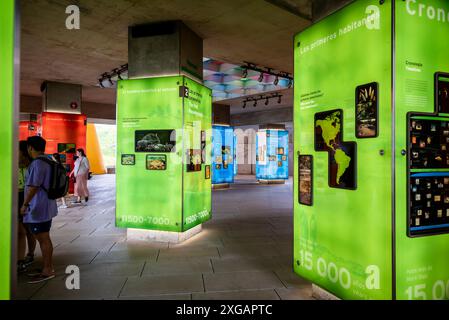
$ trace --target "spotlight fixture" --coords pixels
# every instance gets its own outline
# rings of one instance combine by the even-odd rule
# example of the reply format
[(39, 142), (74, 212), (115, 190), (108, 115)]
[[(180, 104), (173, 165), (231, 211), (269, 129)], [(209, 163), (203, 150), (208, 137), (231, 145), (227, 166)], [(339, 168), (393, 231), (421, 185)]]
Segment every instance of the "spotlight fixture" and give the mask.
[(269, 99), (267, 96), (265, 103), (266, 107), (269, 103)]
[(254, 103), (253, 107), (256, 107), (258, 102), (258, 100), (255, 100)]
[(122, 75), (127, 73), (128, 69), (128, 64), (123, 64), (125, 65), (121, 65), (119, 68), (115, 68), (110, 72), (106, 72), (102, 74), (98, 80), (99, 82), (99, 86), (102, 88), (107, 88), (114, 87), (115, 84), (113, 78), (117, 77), (117, 80), (123, 80), (123, 79)]
[(248, 74), (248, 70), (246, 67), (243, 71), (242, 76), (242, 78), (247, 78)]
[(247, 108), (246, 107), (247, 102), (246, 99), (243, 103), (243, 109)]
[(278, 104), (282, 103), (281, 102), (281, 96), (282, 98), (281, 94), (278, 98)]
[(288, 80), (289, 88), (293, 85), (293, 78), (290, 73), (283, 71), (276, 71), (272, 68), (266, 67), (260, 67), (253, 63), (249, 62), (243, 62), (245, 63), (241, 67), (246, 73), (250, 70), (261, 73), (258, 79), (259, 82), (263, 82), (264, 78), (264, 75), (270, 75), (275, 77), (273, 84), (278, 87), (280, 79), (284, 79)]
[(288, 84), (288, 88), (290, 89), (291, 88), (293, 84), (293, 80), (291, 79), (289, 79)]

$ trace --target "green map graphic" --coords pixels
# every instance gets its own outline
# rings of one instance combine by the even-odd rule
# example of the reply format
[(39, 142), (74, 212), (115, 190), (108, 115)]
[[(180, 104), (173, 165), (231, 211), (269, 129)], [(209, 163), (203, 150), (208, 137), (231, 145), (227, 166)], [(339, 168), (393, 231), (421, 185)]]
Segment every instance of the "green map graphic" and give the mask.
[(334, 141), (340, 131), (341, 127), (340, 115), (340, 111), (338, 111), (328, 116), (323, 120), (319, 120), (315, 123), (317, 127), (321, 127), (322, 131), (322, 136), (325, 142), (328, 147), (335, 150), (331, 143), (333, 141)]
[(341, 128), (341, 111), (337, 111), (326, 117), (324, 120), (316, 120), (316, 126), (321, 128), (322, 132), (322, 137), (326, 144), (329, 148), (335, 151), (335, 155), (334, 157), (337, 164), (338, 168), (336, 179), (336, 183), (340, 185), (340, 179), (346, 171), (350, 165), (351, 159), (339, 146), (335, 140), (340, 132)]

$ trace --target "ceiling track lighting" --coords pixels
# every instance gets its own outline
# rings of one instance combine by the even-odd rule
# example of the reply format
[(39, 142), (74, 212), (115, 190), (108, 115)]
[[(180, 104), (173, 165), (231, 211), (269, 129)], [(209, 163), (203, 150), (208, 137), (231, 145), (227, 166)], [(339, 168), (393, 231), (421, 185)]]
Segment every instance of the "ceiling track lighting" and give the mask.
[(258, 79), (259, 82), (263, 82), (265, 74), (266, 75), (270, 75), (274, 77), (275, 77), (273, 83), (276, 87), (278, 85), (281, 78), (284, 79), (288, 80), (288, 84), (289, 88), (291, 88), (293, 84), (293, 78), (290, 73), (282, 71), (277, 72), (273, 69), (268, 67), (260, 67), (253, 63), (248, 62), (244, 62), (244, 63), (245, 64), (240, 67), (244, 70), (243, 76), (244, 74), (244, 78), (246, 78), (249, 70), (250, 70), (261, 73)]
[(267, 106), (269, 105), (270, 99), (273, 99), (278, 98), (278, 102), (280, 105), (282, 95), (278, 93), (271, 93), (273, 94), (265, 95), (261, 95), (258, 97), (249, 97), (244, 100), (243, 101), (243, 109), (245, 109), (248, 103), (254, 102), (253, 107), (255, 107), (257, 106), (259, 101), (265, 100), (264, 104)]
[(112, 79), (116, 77), (117, 77), (118, 80), (123, 80), (123, 79), (122, 75), (128, 71), (128, 64), (123, 64), (125, 65), (122, 65), (118, 68), (113, 69), (111, 72), (106, 72), (102, 74), (98, 80), (100, 88), (108, 88), (113, 87), (115, 83)]

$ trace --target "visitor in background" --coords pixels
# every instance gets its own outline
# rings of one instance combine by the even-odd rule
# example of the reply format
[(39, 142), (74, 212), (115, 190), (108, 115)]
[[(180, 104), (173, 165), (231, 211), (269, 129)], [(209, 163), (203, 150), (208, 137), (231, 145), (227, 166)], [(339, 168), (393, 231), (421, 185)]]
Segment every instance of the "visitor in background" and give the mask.
[[(18, 197), (19, 218), (18, 231), (18, 272), (22, 272), (26, 270), (27, 267), (33, 263), (34, 259), (34, 253), (36, 245), (36, 240), (32, 233), (27, 229), (23, 223), (23, 215), (19, 213), (24, 201), (24, 193), (28, 167), (31, 163), (32, 159), (29, 157), (27, 149), (27, 141), (19, 141), (19, 173), (18, 190), (19, 188)], [(27, 245), (28, 243), (28, 252), (26, 256), (25, 255)]]
[[(53, 160), (65, 167), (61, 160), (60, 154), (56, 153), (55, 152), (52, 156)], [(61, 199), (62, 205), (58, 207), (64, 209), (68, 208), (67, 204), (66, 203), (65, 196), (59, 199), (60, 201)]]
[(74, 193), (78, 200), (74, 203), (81, 203), (81, 198), (84, 198), (87, 203), (89, 196), (89, 191), (87, 185), (88, 178), (90, 167), (89, 162), (83, 149), (77, 149), (76, 154), (77, 158), (75, 162), (73, 171), (70, 173), (70, 177), (75, 177), (75, 191)]
[(50, 236), (50, 231), (52, 223), (52, 219), (57, 216), (57, 207), (56, 200), (49, 199), (48, 194), (46, 190), (50, 190), (51, 185), (52, 171), (51, 165), (41, 158), (47, 158), (44, 154), (46, 145), (46, 141), (40, 136), (34, 136), (28, 138), (27, 142), (28, 146), (28, 153), (33, 160), (29, 168), (25, 186), (25, 193), (24, 202), (20, 211), (24, 216), (24, 223), (35, 236), (39, 243), (43, 259), (43, 266), (42, 271), (32, 277), (29, 283), (37, 283), (49, 280), (55, 277), (52, 258), (53, 254), (53, 245)]

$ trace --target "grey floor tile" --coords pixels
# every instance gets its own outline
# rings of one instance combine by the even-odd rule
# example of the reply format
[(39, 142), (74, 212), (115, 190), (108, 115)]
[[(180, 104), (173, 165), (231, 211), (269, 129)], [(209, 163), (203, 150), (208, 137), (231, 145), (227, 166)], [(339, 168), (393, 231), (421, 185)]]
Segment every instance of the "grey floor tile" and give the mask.
[(279, 267), (277, 263), (274, 259), (268, 259), (258, 258), (250, 259), (243, 257), (237, 258), (231, 258), (211, 259), (213, 268), (215, 273), (231, 272), (246, 271), (273, 271)]
[(288, 288), (301, 288), (311, 286), (311, 282), (308, 281), (293, 272), (293, 267), (291, 268), (284, 268), (276, 270), (275, 271), (276, 275), (280, 278), (283, 284)]
[(88, 277), (86, 278), (95, 277), (101, 277), (106, 278), (110, 276), (124, 276), (128, 277), (133, 276), (140, 276), (143, 270), (146, 261), (132, 261), (130, 262), (125, 262), (103, 263), (94, 263), (80, 266), (80, 273), (81, 277)]
[(227, 300), (231, 301), (254, 300), (279, 300), (279, 296), (276, 294), (275, 290), (255, 290), (251, 291), (234, 291), (220, 292), (216, 292), (196, 293), (192, 294), (192, 300)]
[(118, 299), (121, 300), (172, 300), (170, 301), (177, 300), (182, 300), (186, 301), (191, 300), (191, 294), (175, 294), (171, 295), (170, 294), (166, 295), (159, 295), (151, 296), (131, 297), (123, 297)]
[(284, 286), (277, 276), (273, 272), (267, 271), (256, 271), (254, 272), (250, 271), (248, 272), (231, 272), (225, 273), (205, 274), (204, 277), (206, 292), (229, 291), (252, 290), (283, 288)]
[(189, 274), (193, 274), (212, 273), (213, 271), (211, 263), (209, 259), (200, 258), (198, 259), (177, 259), (176, 261), (172, 260), (173, 261), (168, 260), (155, 262), (147, 262), (143, 271), (143, 275), (168, 275), (172, 274), (176, 275)]
[(99, 277), (85, 278), (81, 277), (80, 286), (80, 290), (68, 290), (66, 286), (66, 279), (55, 279), (51, 280), (31, 298), (34, 300), (39, 300), (43, 299), (48, 300), (74, 300), (72, 299), (81, 300), (96, 300), (117, 298), (127, 279), (126, 277), (115, 277), (109, 276), (107, 277)]
[(297, 289), (299, 288), (279, 288), (275, 289), (278, 295), (280, 296), (281, 300), (315, 300), (312, 296), (312, 290), (311, 286)]
[(129, 277), (119, 298), (149, 296), (172, 294), (182, 294), (198, 292), (204, 292), (203, 280), (201, 275), (168, 275), (164, 276), (153, 276), (133, 277)]
[(120, 262), (141, 261), (155, 261), (158, 255), (159, 249), (148, 248), (148, 249), (119, 250), (107, 252), (100, 252), (95, 258), (92, 263), (96, 264), (97, 263)]

